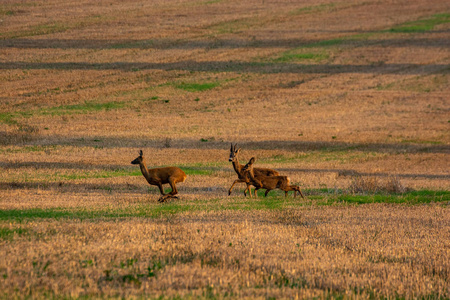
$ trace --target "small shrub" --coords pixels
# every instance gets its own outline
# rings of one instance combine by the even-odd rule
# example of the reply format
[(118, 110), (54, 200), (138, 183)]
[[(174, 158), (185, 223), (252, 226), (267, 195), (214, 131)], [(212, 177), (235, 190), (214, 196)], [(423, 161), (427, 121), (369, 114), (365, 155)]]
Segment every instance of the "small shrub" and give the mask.
[(394, 176), (392, 176), (387, 179), (387, 180), (384, 187), (385, 187), (386, 192), (390, 193), (394, 193), (399, 194), (397, 193), (402, 193), (406, 192), (406, 188), (403, 186), (398, 177)]
[(385, 180), (381, 180), (380, 178), (372, 176), (360, 176), (353, 178), (349, 188), (350, 193), (356, 194), (379, 193), (404, 193), (406, 190), (404, 186), (401, 183), (398, 177), (392, 176)]

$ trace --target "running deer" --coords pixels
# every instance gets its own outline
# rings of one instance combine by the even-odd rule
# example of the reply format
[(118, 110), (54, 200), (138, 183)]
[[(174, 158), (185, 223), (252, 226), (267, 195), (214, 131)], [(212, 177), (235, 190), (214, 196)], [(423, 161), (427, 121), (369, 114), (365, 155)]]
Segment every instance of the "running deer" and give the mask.
[[(148, 169), (146, 165), (142, 150), (139, 151), (139, 156), (130, 163), (133, 164), (139, 164), (140, 168), (143, 175), (146, 179), (149, 184), (158, 186), (159, 190), (162, 195), (157, 201), (162, 202), (169, 198), (179, 198), (175, 196), (178, 192), (176, 187), (176, 183), (180, 182), (184, 182), (187, 176), (180, 168), (176, 167), (168, 167)], [(169, 183), (172, 189), (171, 193), (165, 194), (162, 185)]]
[(290, 185), (290, 181), (289, 177), (285, 176), (269, 176), (259, 175), (255, 173), (253, 165), (256, 159), (253, 156), (248, 163), (243, 167), (242, 172), (243, 176), (247, 176), (249, 179), (251, 184), (255, 186), (255, 195), (257, 190), (261, 188), (266, 189), (265, 196), (267, 196), (268, 192), (274, 189), (279, 189), (285, 191), (285, 198), (289, 191), (294, 191), (294, 197), (296, 197), (297, 190), (303, 199), (305, 199), (299, 187), (295, 185)]
[[(238, 156), (240, 152), (241, 148), (236, 149), (238, 144), (233, 145), (231, 142), (230, 154), (229, 161), (232, 162), (233, 167), (238, 176), (238, 179), (234, 181), (229, 190), (228, 195), (230, 195), (235, 184), (242, 182), (246, 183), (247, 186), (244, 192), (245, 197), (248, 190), (251, 198), (252, 196), (251, 187), (251, 183), (249, 177), (242, 173), (242, 170), (244, 166), (239, 163)], [(277, 171), (265, 168), (254, 168), (255, 175), (274, 176), (278, 176), (279, 174)], [(255, 197), (257, 197), (256, 192), (255, 193)]]

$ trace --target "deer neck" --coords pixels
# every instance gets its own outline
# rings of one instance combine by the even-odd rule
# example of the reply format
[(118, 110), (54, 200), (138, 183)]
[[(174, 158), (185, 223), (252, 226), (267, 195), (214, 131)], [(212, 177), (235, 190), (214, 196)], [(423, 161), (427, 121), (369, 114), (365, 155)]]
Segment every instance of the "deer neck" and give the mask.
[(253, 167), (252, 168), (248, 170), (248, 173), (251, 180), (255, 180), (255, 177)]
[(244, 166), (240, 164), (237, 157), (235, 157), (232, 162), (233, 167), (235, 171), (237, 174), (241, 174), (241, 172), (243, 167)]
[(139, 164), (140, 166), (140, 168), (143, 175), (146, 179), (150, 179), (150, 177), (151, 177), (147, 167), (144, 161), (143, 161)]

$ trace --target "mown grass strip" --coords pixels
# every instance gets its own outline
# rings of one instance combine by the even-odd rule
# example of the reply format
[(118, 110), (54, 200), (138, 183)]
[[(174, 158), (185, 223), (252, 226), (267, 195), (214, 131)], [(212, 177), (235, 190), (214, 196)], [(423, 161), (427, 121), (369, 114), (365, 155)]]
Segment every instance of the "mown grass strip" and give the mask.
[(211, 82), (209, 83), (180, 83), (175, 85), (176, 88), (191, 92), (201, 92), (212, 89), (220, 85), (218, 82)]
[(57, 115), (80, 114), (84, 114), (92, 112), (96, 112), (105, 110), (106, 111), (110, 111), (110, 110), (123, 108), (126, 104), (123, 102), (116, 102), (114, 101), (101, 103), (101, 102), (90, 101), (86, 101), (86, 102), (78, 104), (70, 105), (66, 105), (49, 108), (41, 109), (36, 112), (37, 114), (46, 115)]
[(6, 210), (0, 210), (0, 220), (10, 220), (21, 221), (27, 219), (60, 219), (64, 218), (73, 219), (89, 219), (112, 218), (120, 218), (133, 216), (132, 214), (121, 211), (112, 211), (90, 210), (70, 210), (62, 208), (54, 208), (48, 209), (34, 208), (32, 209), (26, 209), (22, 210), (18, 209)]
[(14, 237), (16, 235), (21, 236), (19, 235), (24, 235), (28, 233), (28, 231), (27, 229), (19, 228), (11, 228), (13, 229), (6, 227), (0, 227), (0, 240), (12, 240)]
[[(269, 197), (262, 197), (262, 193), (258, 199), (252, 199), (232, 198), (226, 201), (222, 201), (222, 199), (206, 201), (202, 200), (184, 201), (176, 200), (162, 204), (156, 202), (143, 204), (132, 205), (126, 208), (118, 208), (99, 210), (60, 208), (40, 209), (42, 208), (22, 209), (0, 210), (0, 220), (9, 221), (9, 220), (19, 222), (30, 219), (67, 219), (96, 220), (126, 218), (161, 218), (189, 212), (210, 211), (239, 210), (245, 211), (258, 210), (280, 210), (309, 205), (331, 205), (342, 204), (359, 205), (375, 203), (405, 204), (409, 205), (426, 204), (434, 202), (441, 203), (445, 203), (450, 201), (450, 191), (433, 191), (427, 190), (413, 191), (402, 194), (382, 194), (360, 195), (333, 193), (318, 194), (311, 190), (305, 190), (306, 200), (301, 199), (300, 197), (294, 198), (290, 194), (286, 199), (283, 192), (275, 191), (270, 192)], [(4, 236), (14, 234), (5, 230)], [(316, 194), (310, 196), (307, 194)]]
[(108, 102), (86, 101), (86, 102), (77, 104), (69, 105), (65, 105), (54, 107), (44, 108), (32, 110), (11, 112), (0, 113), (0, 122), (9, 125), (20, 125), (16, 118), (27, 118), (38, 115), (46, 115), (57, 116), (77, 114), (85, 114), (102, 111), (109, 111), (124, 108), (126, 103), (122, 102), (112, 101)]
[(295, 50), (291, 50), (280, 54), (282, 55), (274, 60), (276, 62), (283, 62), (302, 61), (304, 60), (321, 61), (326, 59), (329, 58), (329, 55), (325, 53), (295, 53)]
[(402, 194), (375, 194), (359, 195), (345, 194), (328, 197), (322, 199), (317, 204), (324, 205), (328, 205), (337, 203), (360, 204), (380, 203), (401, 204), (417, 205), (418, 204), (425, 204), (433, 202), (450, 202), (450, 191), (441, 191), (423, 190), (418, 191), (413, 191)]
[(436, 26), (450, 22), (450, 13), (444, 13), (440, 14), (436, 14), (429, 18), (425, 19), (408, 22), (395, 26), (388, 30), (388, 32), (399, 33), (418, 33), (433, 30)]

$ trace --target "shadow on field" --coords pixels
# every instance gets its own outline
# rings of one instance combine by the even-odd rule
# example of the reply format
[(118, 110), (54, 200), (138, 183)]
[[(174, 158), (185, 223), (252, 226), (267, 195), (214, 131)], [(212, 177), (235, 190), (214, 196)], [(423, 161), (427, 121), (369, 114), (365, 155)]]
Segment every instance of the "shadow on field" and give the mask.
[(110, 171), (120, 170), (131, 169), (131, 166), (127, 168), (122, 165), (96, 165), (85, 163), (78, 163), (56, 162), (41, 162), (25, 161), (23, 162), (0, 162), (0, 167), (6, 169), (11, 169), (32, 168), (37, 170), (42, 169), (60, 169), (83, 170)]
[[(91, 140), (87, 139), (69, 138), (58, 136), (48, 136), (45, 143), (19, 143), (4, 141), (1, 145), (40, 146), (67, 146), (92, 147), (98, 149), (94, 151), (101, 151), (101, 148), (136, 148), (136, 150), (149, 148), (162, 149), (172, 148), (173, 149), (197, 149), (195, 150), (209, 149), (229, 151), (230, 143), (237, 142), (242, 149), (249, 150), (274, 150), (297, 151), (301, 152), (310, 151), (338, 152), (343, 151), (356, 151), (382, 153), (445, 153), (450, 154), (450, 145), (443, 144), (421, 143), (355, 143), (332, 141), (281, 141), (267, 140), (255, 142), (237, 141), (202, 141), (200, 138), (196, 139), (171, 139), (170, 147), (166, 147), (166, 139), (146, 139), (132, 137), (128, 138), (113, 138), (105, 136), (97, 136)], [(37, 142), (40, 137), (36, 137)]]
[(267, 62), (225, 61), (205, 61), (199, 62), (191, 60), (168, 63), (124, 62), (99, 63), (79, 62), (52, 62), (44, 63), (22, 62), (0, 62), (0, 70), (15, 69), (21, 69), (36, 70), (40, 69), (61, 70), (121, 70), (125, 71), (146, 70), (180, 70), (196, 72), (241, 72), (271, 74), (285, 73), (300, 74), (335, 74), (354, 73), (377, 74), (414, 74), (418, 75), (425, 74), (448, 74), (448, 64), (428, 64), (428, 65), (408, 63), (381, 63), (361, 65), (327, 64), (313, 64), (291, 63)]
[(378, 172), (374, 173), (362, 172), (350, 169), (315, 169), (293, 168), (278, 168), (276, 169), (284, 174), (299, 173), (336, 173), (340, 176), (346, 177), (347, 176), (354, 177), (358, 177), (362, 176), (367, 177), (391, 177), (393, 176), (401, 178), (408, 178), (413, 179), (417, 178), (434, 179), (450, 179), (450, 175), (436, 174), (421, 174), (409, 173), (411, 174), (405, 173), (390, 173)]
[[(151, 199), (158, 200), (160, 193), (157, 187), (148, 185), (142, 177), (142, 184), (118, 183), (105, 183), (77, 183), (68, 181), (48, 182), (0, 182), (0, 190), (57, 190), (60, 192), (74, 192), (78, 193), (89, 192), (123, 194), (133, 194), (148, 195)], [(222, 187), (211, 187), (207, 186), (189, 187), (178, 185), (179, 195), (188, 194), (210, 193), (215, 195), (219, 194), (224, 196), (228, 196), (228, 188)], [(171, 191), (170, 187), (167, 183), (164, 187), (166, 192)], [(241, 195), (237, 188), (234, 195)]]
[[(422, 38), (372, 39), (364, 40), (352, 39), (351, 36), (347, 39), (317, 40), (295, 39), (261, 39), (257, 40), (243, 39), (220, 39), (198, 40), (186, 39), (182, 40), (178, 39), (156, 39), (140, 40), (124, 39), (120, 40), (84, 39), (29, 39), (23, 38), (0, 40), (0, 48), (7, 48), (11, 47), (23, 49), (130, 49), (206, 49), (226, 49), (249, 48), (269, 48), (292, 47), (310, 47), (319, 48), (330, 47), (330, 45), (338, 44), (342, 46), (349, 45), (359, 45), (364, 47), (375, 45), (381, 45), (391, 47), (448, 47), (450, 41), (440, 38)], [(369, 34), (378, 32), (358, 31), (353, 31), (350, 33), (359, 34)], [(349, 32), (338, 31), (340, 34)], [(433, 34), (440, 31), (433, 30)]]

